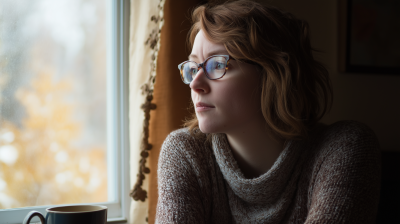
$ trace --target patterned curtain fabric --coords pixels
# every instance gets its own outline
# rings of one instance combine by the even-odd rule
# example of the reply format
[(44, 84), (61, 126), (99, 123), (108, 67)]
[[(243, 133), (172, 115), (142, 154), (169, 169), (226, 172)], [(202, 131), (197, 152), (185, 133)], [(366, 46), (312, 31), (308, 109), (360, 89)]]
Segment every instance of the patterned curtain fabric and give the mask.
[(182, 127), (184, 118), (189, 117), (190, 95), (190, 88), (181, 81), (177, 65), (186, 60), (190, 52), (186, 44), (187, 34), (191, 25), (190, 20), (192, 10), (197, 6), (206, 2), (199, 0), (151, 0), (147, 1), (131, 1), (130, 60), (130, 126), (131, 164), (131, 182), (132, 190), (130, 194), (132, 199), (130, 223), (154, 223), (158, 197), (157, 188), (157, 168), (158, 158), (162, 143), (168, 134), (172, 131)]
[(136, 1), (131, 1), (130, 29), (129, 80), (129, 101), (130, 149), (130, 173), (132, 190), (130, 196), (135, 200), (132, 200), (130, 211), (130, 223), (141, 224), (147, 223), (149, 201), (147, 200), (148, 180), (144, 175), (150, 172), (146, 162), (152, 145), (148, 142), (149, 128), (150, 110), (154, 110), (156, 107), (152, 101), (153, 88), (156, 72), (158, 50), (160, 46), (160, 30), (163, 24), (162, 16), (164, 0), (156, 0)]
[(148, 162), (150, 170), (148, 181), (149, 181), (148, 196), (149, 210), (148, 215), (148, 223), (153, 224), (155, 220), (156, 208), (158, 198), (157, 187), (157, 168), (158, 158), (162, 143), (170, 132), (182, 127), (183, 119), (189, 116), (189, 108), (191, 99), (189, 86), (183, 83), (179, 75), (178, 64), (186, 60), (191, 50), (187, 46), (187, 34), (191, 26), (190, 20), (193, 9), (197, 6), (205, 3), (205, 1), (193, 0), (166, 0), (163, 7), (164, 19), (164, 24), (161, 31), (160, 48), (158, 54), (157, 66), (156, 71), (157, 75), (154, 90), (154, 96), (153, 103), (158, 107), (154, 110), (151, 110), (150, 117), (149, 141), (153, 146), (149, 153), (149, 157)]

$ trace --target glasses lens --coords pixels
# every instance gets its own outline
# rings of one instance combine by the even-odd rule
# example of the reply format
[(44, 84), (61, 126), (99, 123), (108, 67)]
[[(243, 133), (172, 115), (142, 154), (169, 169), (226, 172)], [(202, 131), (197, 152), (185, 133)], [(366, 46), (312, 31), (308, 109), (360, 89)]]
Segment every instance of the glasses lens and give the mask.
[(225, 74), (227, 61), (225, 57), (220, 56), (216, 56), (209, 59), (205, 65), (208, 76), (211, 79), (216, 79), (220, 78)]
[(188, 63), (183, 64), (182, 69), (181, 76), (182, 74), (183, 81), (187, 84), (189, 84), (194, 78), (198, 71), (198, 67), (196, 63), (192, 62), (186, 62)]

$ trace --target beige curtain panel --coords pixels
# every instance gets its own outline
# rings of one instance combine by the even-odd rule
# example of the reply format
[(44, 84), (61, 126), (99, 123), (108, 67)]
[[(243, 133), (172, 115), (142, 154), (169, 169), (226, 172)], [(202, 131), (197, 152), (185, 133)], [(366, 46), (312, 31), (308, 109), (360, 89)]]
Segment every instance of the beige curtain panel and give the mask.
[(130, 149), (131, 161), (130, 165), (131, 181), (132, 190), (130, 196), (135, 200), (132, 200), (130, 211), (130, 223), (138, 224), (147, 223), (148, 213), (148, 202), (147, 198), (148, 186), (148, 178), (144, 176), (150, 172), (146, 163), (149, 150), (151, 150), (151, 146), (148, 142), (149, 128), (149, 111), (155, 109), (155, 105), (152, 102), (152, 93), (155, 75), (156, 75), (156, 63), (158, 54), (160, 33), (163, 23), (162, 21), (164, 0), (156, 0), (136, 1), (131, 1), (130, 18), (130, 50), (129, 75), (129, 101)]
[(157, 187), (157, 172), (158, 158), (162, 143), (170, 132), (182, 127), (184, 118), (189, 116), (189, 108), (191, 100), (189, 86), (184, 84), (179, 75), (178, 64), (186, 60), (190, 52), (186, 45), (187, 34), (191, 26), (190, 17), (191, 19), (191, 13), (195, 6), (202, 3), (197, 0), (189, 0), (185, 1), (177, 0), (166, 0), (164, 4), (164, 24), (161, 32), (160, 47), (157, 62), (157, 75), (154, 90), (154, 97), (153, 101), (156, 105), (157, 109), (151, 111), (149, 140), (153, 147), (149, 156), (149, 166), (150, 170), (149, 179), (149, 190), (148, 194), (149, 204), (149, 214), (148, 218), (149, 224), (153, 224), (155, 221), (156, 207), (158, 198)]
[(191, 26), (190, 19), (192, 10), (198, 5), (206, 3), (206, 1), (192, 0), (183, 1), (179, 0), (162, 0), (136, 1), (132, 0), (131, 4), (130, 57), (130, 122), (131, 170), (131, 184), (132, 188), (131, 195), (132, 199), (130, 223), (155, 223), (155, 216), (158, 197), (157, 188), (157, 172), (158, 158), (162, 143), (170, 132), (182, 127), (183, 121), (190, 113), (189, 109), (191, 100), (190, 95), (190, 88), (181, 81), (177, 65), (186, 60), (190, 52), (186, 44), (187, 34)]

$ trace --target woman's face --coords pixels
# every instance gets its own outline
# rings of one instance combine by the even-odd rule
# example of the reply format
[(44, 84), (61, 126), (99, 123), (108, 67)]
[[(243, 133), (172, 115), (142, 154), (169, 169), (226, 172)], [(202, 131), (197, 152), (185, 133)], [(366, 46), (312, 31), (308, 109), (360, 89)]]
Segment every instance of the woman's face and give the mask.
[[(225, 133), (243, 131), (247, 125), (265, 123), (261, 110), (261, 93), (259, 88), (261, 77), (259, 69), (254, 65), (236, 61), (231, 59), (226, 73), (221, 79), (213, 80), (209, 80), (204, 73), (204, 69), (200, 69), (194, 79), (190, 84), (192, 100), (195, 108), (200, 130), (204, 133)], [(204, 62), (209, 56), (216, 55), (229, 55), (223, 44), (215, 44), (207, 39), (201, 30), (195, 38), (194, 45), (189, 60), (194, 61), (199, 64)]]

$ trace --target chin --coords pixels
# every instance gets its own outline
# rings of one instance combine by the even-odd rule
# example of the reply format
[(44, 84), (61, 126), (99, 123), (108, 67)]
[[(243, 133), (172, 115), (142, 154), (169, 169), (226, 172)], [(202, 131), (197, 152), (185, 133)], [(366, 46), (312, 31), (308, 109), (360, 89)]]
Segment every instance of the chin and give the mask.
[(221, 133), (221, 129), (220, 125), (214, 122), (210, 121), (198, 120), (199, 129), (204, 133)]
[(215, 133), (211, 131), (207, 128), (205, 128), (201, 125), (199, 125), (199, 129), (200, 129), (202, 133), (206, 134), (211, 133)]

